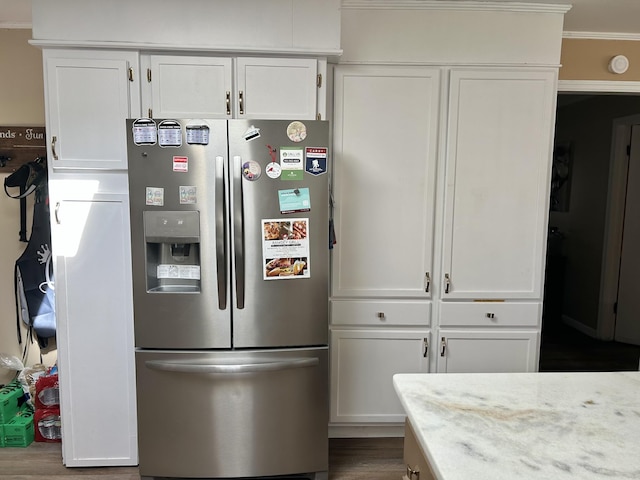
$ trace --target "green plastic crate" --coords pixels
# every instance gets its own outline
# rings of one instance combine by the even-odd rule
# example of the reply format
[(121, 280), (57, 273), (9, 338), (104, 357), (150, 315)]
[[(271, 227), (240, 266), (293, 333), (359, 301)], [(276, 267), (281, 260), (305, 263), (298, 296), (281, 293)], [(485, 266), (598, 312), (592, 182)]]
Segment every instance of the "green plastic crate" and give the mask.
[(6, 424), (19, 412), (19, 401), (25, 395), (21, 386), (16, 380), (0, 388), (0, 424)]
[(0, 424), (0, 448), (2, 448), (5, 446), (4, 435), (4, 425), (2, 424)]
[(4, 433), (3, 435), (5, 447), (28, 447), (34, 440), (35, 435), (34, 422), (34, 412), (30, 408), (26, 408), (19, 411), (17, 415), (12, 418), (8, 423), (4, 424)]

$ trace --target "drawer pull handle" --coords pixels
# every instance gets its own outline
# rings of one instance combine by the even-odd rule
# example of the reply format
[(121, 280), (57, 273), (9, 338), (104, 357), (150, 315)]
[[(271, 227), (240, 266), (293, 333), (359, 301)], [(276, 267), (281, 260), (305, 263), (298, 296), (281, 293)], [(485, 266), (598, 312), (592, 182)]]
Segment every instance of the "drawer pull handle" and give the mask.
[(383, 312), (377, 312), (377, 316), (380, 320), (384, 320), (385, 318), (385, 313)]
[(495, 314), (493, 313), (486, 313), (486, 318), (493, 319), (495, 318)]

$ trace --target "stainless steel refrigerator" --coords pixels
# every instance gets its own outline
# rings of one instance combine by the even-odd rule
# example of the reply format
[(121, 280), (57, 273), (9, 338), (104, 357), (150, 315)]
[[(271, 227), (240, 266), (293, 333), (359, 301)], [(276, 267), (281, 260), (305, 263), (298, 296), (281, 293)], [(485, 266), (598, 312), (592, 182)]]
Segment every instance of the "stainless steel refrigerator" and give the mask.
[(231, 478), (289, 475), (328, 478), (328, 309), (329, 191), (328, 179), (329, 129), (325, 121), (273, 121), (178, 119), (128, 119), (127, 124), (138, 415), (140, 475), (151, 477)]

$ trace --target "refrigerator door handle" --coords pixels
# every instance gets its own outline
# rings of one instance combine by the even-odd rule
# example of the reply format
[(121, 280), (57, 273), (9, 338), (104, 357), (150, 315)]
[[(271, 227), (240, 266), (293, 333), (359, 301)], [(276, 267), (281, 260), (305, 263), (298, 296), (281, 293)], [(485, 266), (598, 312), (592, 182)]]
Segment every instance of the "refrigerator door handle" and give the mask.
[(245, 302), (245, 272), (244, 253), (243, 204), (242, 181), (242, 158), (239, 156), (233, 156), (233, 184), (232, 188), (233, 204), (234, 246), (235, 268), (236, 300), (238, 309), (243, 309)]
[(225, 212), (226, 206), (225, 202), (224, 179), (224, 158), (221, 156), (216, 156), (215, 163), (215, 217), (216, 239), (216, 259), (217, 275), (218, 297), (219, 310), (226, 310), (227, 293), (226, 289), (227, 283), (226, 273), (227, 269), (227, 255), (225, 237), (226, 239), (225, 224)]
[(313, 358), (302, 358), (283, 361), (259, 363), (235, 364), (207, 364), (176, 362), (156, 360), (149, 360), (145, 362), (146, 367), (154, 370), (183, 373), (208, 374), (231, 374), (268, 372), (284, 370), (295, 368), (305, 368), (319, 365), (319, 359), (315, 357)]

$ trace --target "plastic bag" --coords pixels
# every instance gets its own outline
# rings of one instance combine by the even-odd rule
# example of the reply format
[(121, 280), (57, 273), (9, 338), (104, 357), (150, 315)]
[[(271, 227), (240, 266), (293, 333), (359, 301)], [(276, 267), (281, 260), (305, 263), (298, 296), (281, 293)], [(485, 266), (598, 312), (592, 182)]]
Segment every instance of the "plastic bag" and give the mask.
[(24, 369), (24, 365), (18, 357), (11, 355), (0, 353), (0, 368), (17, 371), (20, 372)]

